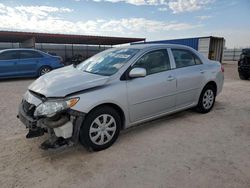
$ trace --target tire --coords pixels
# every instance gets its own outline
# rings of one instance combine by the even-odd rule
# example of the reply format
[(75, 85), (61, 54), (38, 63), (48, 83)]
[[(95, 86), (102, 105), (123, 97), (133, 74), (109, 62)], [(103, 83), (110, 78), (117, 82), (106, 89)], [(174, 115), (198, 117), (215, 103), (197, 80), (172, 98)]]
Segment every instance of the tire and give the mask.
[(51, 71), (52, 69), (52, 68), (48, 66), (44, 66), (39, 69), (39, 74), (37, 75), (41, 76)]
[(247, 76), (240, 73), (239, 72), (239, 76), (241, 80), (247, 80), (249, 78)]
[(211, 85), (206, 85), (208, 86), (205, 86), (201, 93), (198, 104), (196, 108), (198, 112), (202, 113), (206, 113), (210, 112), (214, 105), (216, 96), (216, 91), (215, 87)]
[[(98, 151), (103, 150), (109, 147), (115, 142), (119, 135), (121, 127), (121, 119), (119, 115), (116, 110), (111, 107), (107, 106), (103, 106), (96, 109), (95, 109), (87, 115), (80, 130), (80, 143), (89, 149), (91, 149), (94, 151)], [(106, 125), (104, 122), (106, 118)]]

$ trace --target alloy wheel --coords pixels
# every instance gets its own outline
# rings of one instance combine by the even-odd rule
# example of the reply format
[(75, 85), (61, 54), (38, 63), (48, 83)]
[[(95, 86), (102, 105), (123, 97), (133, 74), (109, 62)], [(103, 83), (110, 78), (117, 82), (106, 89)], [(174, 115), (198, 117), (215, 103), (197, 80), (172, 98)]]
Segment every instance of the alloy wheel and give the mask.
[(51, 71), (52, 70), (48, 67), (45, 67), (41, 69), (40, 74), (41, 76)]
[(94, 120), (91, 125), (89, 131), (89, 136), (92, 142), (97, 145), (103, 145), (107, 143), (114, 137), (116, 130), (117, 127), (115, 119), (111, 115), (107, 114), (103, 114), (94, 119)]
[(207, 110), (207, 109), (211, 108), (214, 102), (214, 92), (210, 89), (206, 90), (206, 91), (203, 96), (202, 103), (203, 103), (203, 107)]

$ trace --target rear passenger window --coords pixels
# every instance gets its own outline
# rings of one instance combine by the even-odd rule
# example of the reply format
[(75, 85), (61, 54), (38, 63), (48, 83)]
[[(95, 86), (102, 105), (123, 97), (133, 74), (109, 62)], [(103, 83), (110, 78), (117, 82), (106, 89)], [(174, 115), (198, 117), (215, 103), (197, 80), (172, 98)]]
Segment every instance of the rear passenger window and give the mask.
[(198, 64), (202, 64), (202, 63), (198, 57), (197, 57), (191, 52), (187, 50), (176, 49), (172, 49), (172, 52), (175, 60), (176, 66), (176, 68), (186, 67), (188, 66), (192, 66)]
[(17, 51), (7, 51), (0, 54), (0, 60), (7, 60), (18, 59), (19, 58), (18, 55)]
[(35, 58), (40, 58), (43, 56), (39, 53), (34, 51), (20, 51), (20, 59)]
[(163, 49), (165, 50), (158, 50), (152, 51), (144, 55), (135, 63), (133, 67), (136, 67), (145, 68), (147, 72), (147, 76), (148, 75), (164, 71), (169, 70), (171, 69), (170, 64), (169, 58), (167, 50)]

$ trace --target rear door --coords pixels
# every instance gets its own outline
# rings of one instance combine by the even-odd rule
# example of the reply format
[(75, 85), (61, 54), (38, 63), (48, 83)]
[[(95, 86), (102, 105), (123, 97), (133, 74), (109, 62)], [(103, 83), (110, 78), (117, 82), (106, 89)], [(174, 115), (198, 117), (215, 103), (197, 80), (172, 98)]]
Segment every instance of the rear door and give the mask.
[(43, 58), (43, 54), (42, 56), (39, 52), (28, 50), (20, 50), (19, 52), (20, 60), (17, 65), (18, 70), (20, 74), (29, 76), (36, 75), (38, 70), (40, 60)]
[(0, 77), (9, 77), (16, 76), (18, 75), (17, 68), (17, 64), (19, 60), (18, 52), (13, 50), (9, 51), (5, 51), (1, 53), (0, 54)]
[(192, 52), (190, 50), (182, 49), (172, 49), (172, 55), (173, 55), (176, 67), (175, 72), (175, 76), (177, 80), (177, 87), (176, 104), (176, 108), (180, 108), (188, 106), (193, 104), (197, 102), (197, 98), (199, 97), (199, 92), (205, 79), (205, 70), (203, 69), (203, 65), (201, 60)]

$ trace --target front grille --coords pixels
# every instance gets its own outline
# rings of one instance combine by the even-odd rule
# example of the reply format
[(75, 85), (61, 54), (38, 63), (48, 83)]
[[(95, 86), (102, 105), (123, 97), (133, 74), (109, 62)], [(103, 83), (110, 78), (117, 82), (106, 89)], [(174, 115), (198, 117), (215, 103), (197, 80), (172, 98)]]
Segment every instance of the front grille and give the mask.
[(25, 113), (29, 116), (33, 117), (34, 112), (36, 108), (36, 106), (27, 102), (25, 99), (23, 102), (23, 109)]

